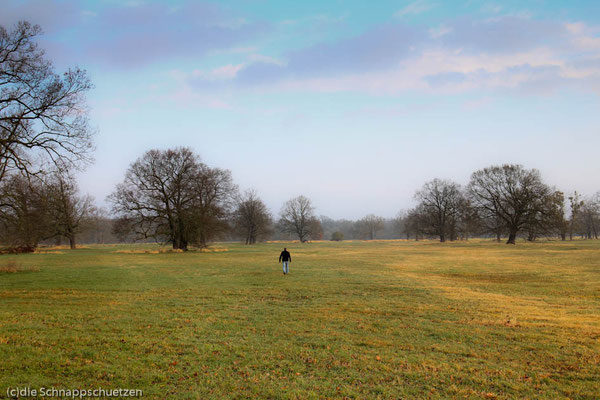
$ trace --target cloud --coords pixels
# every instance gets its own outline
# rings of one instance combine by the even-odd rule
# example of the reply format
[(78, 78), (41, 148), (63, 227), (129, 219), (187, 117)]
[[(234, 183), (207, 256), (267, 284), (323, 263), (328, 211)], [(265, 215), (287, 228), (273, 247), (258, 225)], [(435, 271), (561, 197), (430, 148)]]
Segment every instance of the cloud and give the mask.
[(397, 63), (411, 53), (411, 47), (421, 40), (412, 29), (399, 24), (382, 26), (364, 33), (354, 38), (340, 40), (333, 43), (321, 43), (301, 50), (290, 52), (287, 57), (286, 64), (260, 61), (253, 63), (240, 71), (237, 77), (240, 85), (253, 85), (271, 82), (289, 78), (297, 79), (326, 76), (332, 76), (359, 71), (369, 71), (388, 67)]
[(423, 77), (424, 80), (428, 82), (432, 86), (441, 86), (449, 84), (460, 84), (466, 80), (466, 74), (459, 72), (455, 72), (449, 71), (451, 72), (441, 72)]
[(398, 11), (395, 14), (396, 17), (403, 17), (409, 15), (417, 15), (428, 11), (433, 8), (437, 4), (433, 3), (430, 3), (424, 0), (418, 0), (409, 4)]
[(429, 36), (433, 39), (437, 39), (452, 32), (453, 29), (444, 25), (442, 25), (435, 28), (433, 28), (429, 29)]
[(55, 33), (61, 30), (66, 26), (71, 26), (80, 22), (85, 15), (85, 10), (80, 10), (80, 4), (74, 0), (66, 0), (59, 3), (42, 0), (35, 0), (21, 3), (11, 2), (3, 2), (0, 14), (0, 24), (8, 29), (18, 22), (24, 20), (40, 25), (45, 32), (51, 34)]
[(562, 43), (566, 38), (568, 33), (564, 24), (550, 21), (540, 21), (511, 16), (497, 17), (483, 20), (463, 19), (454, 20), (448, 27), (449, 32), (439, 37), (440, 42), (446, 47), (462, 49), (475, 52), (495, 53), (499, 52), (512, 53), (531, 49), (541, 45), (550, 45), (555, 46)]
[(599, 38), (594, 36), (596, 29), (581, 23), (568, 24), (551, 21), (539, 21), (523, 17), (506, 16), (482, 20), (459, 19), (446, 22), (434, 30), (424, 28), (420, 30), (397, 23), (377, 27), (355, 37), (321, 44), (290, 52), (280, 58), (285, 61), (271, 62), (266, 59), (247, 60), (226, 83), (229, 87), (252, 88), (263, 90), (339, 91), (361, 91), (390, 94), (410, 90), (439, 91), (446, 93), (479, 90), (489, 91), (500, 90), (531, 94), (547, 94), (559, 89), (598, 90), (598, 84), (600, 51), (595, 51), (593, 46)]
[(175, 58), (196, 58), (204, 56), (210, 51), (238, 47), (267, 29), (266, 24), (246, 22), (243, 18), (228, 14), (214, 4), (190, 2), (173, 9), (162, 3), (146, 3), (133, 7), (117, 7), (109, 9), (99, 17), (99, 29), (103, 34), (102, 38), (91, 45), (89, 51), (98, 59), (103, 60), (110, 64), (125, 67), (132, 67), (158, 61)]
[[(83, 3), (69, 0), (58, 3), (39, 0), (34, 0), (10, 6), (3, 6), (0, 23), (4, 25), (11, 25), (19, 20), (25, 19), (40, 24), (48, 33), (57, 34), (52, 38), (55, 46), (63, 40), (61, 33), (68, 32), (71, 58), (77, 61), (123, 68), (135, 68), (148, 64), (176, 58), (200, 58), (213, 51), (239, 48), (270, 28), (265, 22), (253, 22), (211, 3), (189, 1), (175, 7), (166, 3), (138, 1), (107, 6), (102, 4), (93, 10), (83, 9)], [(60, 54), (65, 57), (70, 55)]]
[(197, 70), (193, 71), (193, 77), (211, 81), (232, 79), (236, 77), (237, 73), (243, 68), (244, 64), (239, 64), (235, 65), (231, 64), (227, 64), (220, 67), (215, 68), (209, 71)]

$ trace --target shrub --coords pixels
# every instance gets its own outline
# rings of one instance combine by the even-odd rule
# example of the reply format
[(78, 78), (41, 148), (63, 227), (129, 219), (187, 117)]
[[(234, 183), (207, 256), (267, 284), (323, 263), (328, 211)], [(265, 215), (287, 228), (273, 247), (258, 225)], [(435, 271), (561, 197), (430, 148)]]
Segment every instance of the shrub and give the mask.
[(338, 231), (334, 232), (333, 232), (331, 236), (331, 241), (341, 241), (344, 239), (344, 235), (342, 232)]

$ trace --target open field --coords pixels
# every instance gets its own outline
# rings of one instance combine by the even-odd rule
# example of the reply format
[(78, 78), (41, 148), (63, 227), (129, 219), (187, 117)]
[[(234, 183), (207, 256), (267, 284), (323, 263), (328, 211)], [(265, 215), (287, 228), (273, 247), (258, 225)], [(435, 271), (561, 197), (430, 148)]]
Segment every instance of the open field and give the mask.
[(158, 253), (159, 247), (147, 245), (94, 246), (73, 251), (63, 249), (36, 254), (0, 256), (0, 390), (5, 394), (7, 386), (78, 388), (143, 388), (145, 398), (424, 398), (599, 398), (600, 394), (600, 241), (520, 243), (515, 247), (491, 242), (448, 243), (391, 241), (287, 244), (292, 254), (291, 274), (284, 277), (276, 261), (283, 244), (274, 243), (254, 245), (215, 244), (216, 252)]

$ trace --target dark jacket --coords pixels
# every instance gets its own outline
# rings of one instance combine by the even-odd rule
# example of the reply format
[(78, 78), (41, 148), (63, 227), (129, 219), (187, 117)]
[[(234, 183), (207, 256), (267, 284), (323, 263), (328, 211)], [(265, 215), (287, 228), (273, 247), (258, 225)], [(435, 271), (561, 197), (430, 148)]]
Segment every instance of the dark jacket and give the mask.
[(289, 261), (291, 261), (291, 256), (289, 252), (284, 250), (285, 251), (282, 251), (279, 257), (279, 262), (284, 261), (284, 262)]

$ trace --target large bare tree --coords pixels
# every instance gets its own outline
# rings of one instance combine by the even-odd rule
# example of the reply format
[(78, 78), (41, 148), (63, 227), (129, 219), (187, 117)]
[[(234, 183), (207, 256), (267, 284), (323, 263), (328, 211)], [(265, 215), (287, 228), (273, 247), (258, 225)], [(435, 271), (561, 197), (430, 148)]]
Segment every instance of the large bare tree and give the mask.
[(82, 231), (87, 223), (90, 224), (95, 210), (91, 196), (87, 195), (79, 195), (78, 188), (75, 179), (69, 174), (63, 171), (56, 171), (47, 178), (45, 186), (45, 193), (48, 204), (49, 223), (54, 235), (59, 238), (64, 237), (68, 240), (71, 249), (76, 249), (77, 237)]
[(295, 198), (288, 200), (281, 209), (279, 222), (282, 232), (289, 233), (295, 235), (299, 238), (300, 242), (304, 243), (310, 239), (312, 234), (319, 234), (318, 230), (321, 225), (316, 217), (314, 213), (314, 208), (308, 198), (302, 195)]
[(209, 240), (226, 230), (231, 200), (235, 190), (229, 171), (208, 167), (187, 147), (165, 150), (150, 150), (131, 165), (127, 171), (124, 182), (118, 185), (116, 191), (109, 196), (113, 211), (118, 217), (119, 232), (123, 234), (132, 230), (137, 238), (153, 238), (171, 243), (174, 249), (187, 250), (190, 243), (205, 247)]
[(534, 169), (528, 170), (519, 165), (492, 166), (473, 173), (468, 188), (472, 203), (476, 207), (483, 218), (500, 221), (508, 236), (507, 244), (514, 244), (518, 233), (537, 218), (547, 201), (547, 197), (552, 194), (552, 190), (542, 180), (539, 172)]
[(69, 70), (59, 75), (55, 72), (51, 62), (45, 58), (44, 51), (39, 48), (35, 40), (41, 33), (41, 27), (25, 22), (19, 22), (10, 32), (0, 25), (0, 182), (9, 172), (20, 171), (28, 175), (38, 173), (45, 168), (44, 161), (69, 167), (73, 167), (89, 160), (89, 154), (92, 149), (92, 134), (89, 127), (84, 95), (92, 86), (85, 71), (77, 68)]
[(262, 240), (272, 233), (272, 218), (266, 206), (258, 196), (254, 190), (249, 190), (236, 198), (236, 208), (234, 212), (233, 219), (234, 228), (237, 233), (244, 238), (246, 244), (255, 244), (258, 240)]
[(461, 208), (464, 204), (464, 197), (459, 184), (445, 180), (435, 179), (425, 183), (421, 190), (416, 192), (415, 198), (419, 203), (418, 207), (421, 211), (422, 219), (429, 228), (430, 232), (439, 237), (441, 242), (445, 242), (448, 236), (452, 240), (456, 240), (458, 229), (458, 223), (461, 212)]

